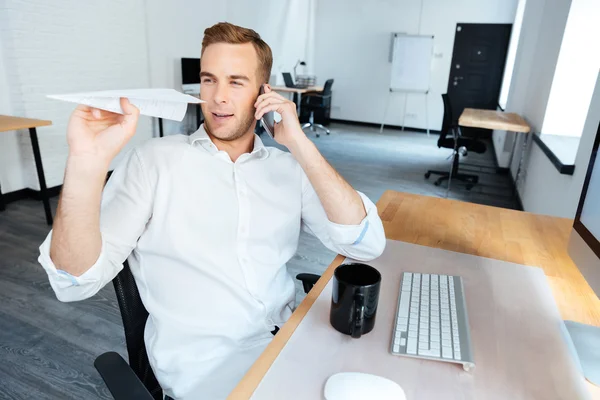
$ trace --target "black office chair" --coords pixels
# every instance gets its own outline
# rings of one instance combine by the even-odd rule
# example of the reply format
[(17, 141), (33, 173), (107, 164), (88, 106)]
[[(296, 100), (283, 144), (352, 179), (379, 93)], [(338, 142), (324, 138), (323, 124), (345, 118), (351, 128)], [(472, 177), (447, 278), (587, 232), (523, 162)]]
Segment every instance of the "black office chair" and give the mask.
[[(144, 340), (144, 328), (149, 314), (142, 303), (137, 286), (127, 261), (125, 261), (123, 270), (114, 278), (113, 282), (123, 322), (129, 361), (129, 365), (117, 352), (108, 352), (101, 355), (95, 360), (94, 364), (115, 400), (163, 400), (163, 392), (150, 366)], [(302, 282), (306, 294), (311, 289), (320, 277), (319, 275), (303, 273), (295, 277)]]
[(486, 145), (482, 141), (472, 138), (465, 137), (460, 134), (460, 130), (453, 116), (450, 100), (448, 94), (442, 94), (444, 109), (444, 114), (441, 132), (437, 144), (438, 148), (444, 147), (445, 148), (453, 149), (453, 158), (451, 171), (428, 170), (424, 175), (427, 180), (431, 174), (441, 175), (433, 184), (439, 186), (443, 181), (451, 179), (456, 179), (467, 183), (466, 189), (469, 190), (477, 183), (479, 179), (478, 175), (459, 173), (459, 159), (460, 155), (466, 156), (469, 150), (478, 153), (484, 153), (486, 150)]
[(316, 137), (320, 137), (317, 129), (324, 130), (328, 136), (330, 132), (323, 124), (315, 123), (315, 113), (322, 117), (322, 121), (325, 125), (329, 123), (331, 104), (332, 90), (332, 86), (334, 82), (334, 79), (328, 79), (325, 84), (322, 92), (314, 92), (309, 93), (302, 98), (301, 111), (303, 115), (308, 113), (308, 122), (303, 125), (302, 129), (310, 128), (310, 130), (316, 134)]

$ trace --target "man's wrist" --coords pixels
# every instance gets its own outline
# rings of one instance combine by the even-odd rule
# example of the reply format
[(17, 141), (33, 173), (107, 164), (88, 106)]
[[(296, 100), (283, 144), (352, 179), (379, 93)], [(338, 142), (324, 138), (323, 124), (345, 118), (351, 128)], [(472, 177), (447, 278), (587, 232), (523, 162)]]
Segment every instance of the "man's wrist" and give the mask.
[(84, 178), (105, 177), (108, 172), (110, 164), (110, 161), (103, 158), (95, 157), (87, 155), (81, 155), (69, 154), (66, 167), (67, 173), (71, 175), (80, 176)]
[(310, 139), (305, 135), (303, 131), (302, 131), (297, 134), (292, 136), (292, 139), (286, 146), (289, 150), (296, 158), (301, 157), (305, 153), (306, 149), (308, 149), (314, 145)]

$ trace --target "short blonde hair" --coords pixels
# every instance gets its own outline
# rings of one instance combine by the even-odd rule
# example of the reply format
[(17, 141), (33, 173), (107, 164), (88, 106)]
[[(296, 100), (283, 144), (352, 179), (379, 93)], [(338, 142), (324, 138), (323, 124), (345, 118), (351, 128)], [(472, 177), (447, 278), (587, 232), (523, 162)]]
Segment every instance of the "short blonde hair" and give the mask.
[(258, 60), (258, 76), (262, 83), (268, 83), (270, 77), (273, 61), (272, 51), (268, 44), (262, 40), (260, 36), (256, 31), (238, 26), (226, 22), (222, 22), (205, 29), (202, 44), (201, 57), (206, 49), (210, 44), (220, 43), (239, 44), (252, 43), (257, 54)]

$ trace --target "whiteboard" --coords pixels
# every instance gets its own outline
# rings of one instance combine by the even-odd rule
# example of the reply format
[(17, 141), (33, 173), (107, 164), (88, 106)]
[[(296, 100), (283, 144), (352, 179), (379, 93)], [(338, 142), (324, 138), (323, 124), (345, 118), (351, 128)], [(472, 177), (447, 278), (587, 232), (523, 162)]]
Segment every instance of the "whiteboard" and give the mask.
[(394, 33), (392, 37), (392, 63), (390, 91), (406, 91), (427, 93), (429, 91), (431, 62), (433, 51), (433, 36), (412, 35), (400, 34)]

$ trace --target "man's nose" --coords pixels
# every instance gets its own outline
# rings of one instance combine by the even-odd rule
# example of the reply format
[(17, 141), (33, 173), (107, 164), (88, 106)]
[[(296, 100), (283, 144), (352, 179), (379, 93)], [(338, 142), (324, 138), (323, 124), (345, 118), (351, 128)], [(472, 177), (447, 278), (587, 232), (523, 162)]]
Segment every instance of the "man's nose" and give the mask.
[(229, 97), (229, 89), (228, 85), (222, 84), (217, 84), (213, 99), (216, 103), (222, 104), (224, 103), (228, 103)]

